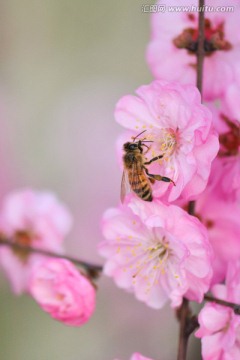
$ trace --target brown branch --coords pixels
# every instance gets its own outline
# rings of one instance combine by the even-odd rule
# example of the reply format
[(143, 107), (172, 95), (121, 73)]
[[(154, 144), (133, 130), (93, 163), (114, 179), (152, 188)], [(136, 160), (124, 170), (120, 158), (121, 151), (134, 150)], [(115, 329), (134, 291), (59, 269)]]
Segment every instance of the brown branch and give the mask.
[[(178, 351), (178, 360), (186, 360), (187, 354), (187, 349), (188, 341), (189, 337), (194, 330), (198, 327), (197, 317), (191, 315), (191, 311), (189, 306), (189, 302), (187, 299), (183, 299), (183, 303), (178, 311), (180, 324), (179, 342)], [(198, 38), (197, 61), (197, 88), (202, 96), (203, 73), (204, 51), (204, 37), (205, 39), (204, 28), (205, 24), (204, 19), (204, 11), (199, 11), (198, 28)], [(193, 216), (195, 212), (195, 201), (190, 201), (188, 205), (188, 213)], [(198, 7), (199, 5), (199, 10), (204, 8), (204, 4), (205, 0), (199, 0)]]
[(220, 299), (214, 297), (210, 295), (205, 294), (204, 297), (205, 300), (207, 301), (216, 303), (223, 306), (228, 307), (232, 309), (236, 315), (240, 315), (240, 304), (238, 304), (230, 302)]
[[(205, 53), (204, 46), (205, 35), (204, 30), (205, 25), (204, 16), (204, 11), (200, 11), (199, 13), (198, 24), (198, 40), (197, 59), (197, 87), (201, 94), (202, 95), (203, 74), (203, 69), (204, 57)], [(203, 9), (205, 1), (206, 0), (199, 0), (199, 9)]]
[(55, 253), (50, 251), (23, 245), (16, 243), (13, 242), (8, 239), (3, 239), (5, 238), (0, 237), (0, 246), (5, 246), (10, 247), (14, 250), (19, 251), (21, 251), (25, 253), (34, 253), (42, 255), (48, 257), (52, 257), (56, 258), (65, 259), (73, 263), (83, 269), (87, 274), (87, 275), (93, 279), (97, 278), (100, 274), (102, 270), (102, 266), (89, 263), (66, 255), (60, 254)]
[(189, 338), (186, 333), (187, 324), (189, 316), (189, 312), (190, 312), (188, 300), (184, 298), (181, 306), (179, 312), (180, 329), (179, 338), (178, 351), (178, 355), (177, 360), (181, 360), (186, 359), (187, 349), (188, 338)]
[(197, 329), (199, 325), (197, 316), (193, 315), (189, 306), (189, 302), (188, 300), (184, 298), (181, 306), (178, 310), (177, 313), (177, 317), (180, 323), (179, 343), (178, 346), (178, 355), (177, 360), (181, 360), (186, 359), (187, 355), (187, 348), (189, 336), (193, 333), (193, 331)]

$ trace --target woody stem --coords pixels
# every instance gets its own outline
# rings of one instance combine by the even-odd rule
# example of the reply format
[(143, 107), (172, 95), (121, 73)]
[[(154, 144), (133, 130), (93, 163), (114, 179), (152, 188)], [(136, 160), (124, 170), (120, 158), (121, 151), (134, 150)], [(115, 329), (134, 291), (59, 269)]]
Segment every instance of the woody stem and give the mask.
[(12, 242), (11, 240), (1, 237), (0, 238), (0, 246), (6, 246), (19, 251), (23, 251), (26, 253), (34, 253), (42, 255), (48, 257), (52, 257), (56, 258), (65, 259), (73, 263), (83, 269), (87, 274), (87, 275), (93, 279), (97, 278), (100, 274), (102, 270), (102, 266), (94, 264), (69, 256), (61, 254), (58, 254), (51, 251), (31, 247)]

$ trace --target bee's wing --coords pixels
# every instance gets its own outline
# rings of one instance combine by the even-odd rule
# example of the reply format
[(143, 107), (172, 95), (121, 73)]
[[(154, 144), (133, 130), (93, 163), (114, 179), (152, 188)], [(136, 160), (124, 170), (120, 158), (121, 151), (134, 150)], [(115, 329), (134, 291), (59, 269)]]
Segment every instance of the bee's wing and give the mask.
[[(144, 173), (143, 172), (139, 173), (139, 168), (137, 162), (135, 162), (132, 164), (131, 175), (131, 179), (129, 182), (129, 173), (125, 170), (123, 173), (121, 185), (121, 201), (123, 204), (124, 200), (124, 199), (127, 193), (132, 192), (138, 193), (138, 188), (137, 184), (141, 184), (143, 179), (142, 180), (143, 175), (145, 177)], [(135, 184), (133, 187), (130, 183)]]
[(121, 184), (121, 201), (123, 204), (126, 194), (129, 193), (131, 191), (131, 187), (129, 183), (128, 175), (127, 171), (124, 170), (123, 172)]

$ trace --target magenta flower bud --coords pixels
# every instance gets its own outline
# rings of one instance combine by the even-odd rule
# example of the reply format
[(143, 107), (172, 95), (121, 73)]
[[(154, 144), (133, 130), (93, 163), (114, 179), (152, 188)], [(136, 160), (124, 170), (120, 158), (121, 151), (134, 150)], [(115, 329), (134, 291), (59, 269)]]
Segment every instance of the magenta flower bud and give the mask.
[(51, 317), (68, 325), (73, 326), (80, 326), (87, 322), (93, 313), (95, 308), (95, 289), (88, 279), (79, 272), (69, 261), (61, 259), (55, 259), (51, 258), (41, 263), (33, 272), (29, 285), (29, 291), (35, 300), (43, 310), (50, 314)]

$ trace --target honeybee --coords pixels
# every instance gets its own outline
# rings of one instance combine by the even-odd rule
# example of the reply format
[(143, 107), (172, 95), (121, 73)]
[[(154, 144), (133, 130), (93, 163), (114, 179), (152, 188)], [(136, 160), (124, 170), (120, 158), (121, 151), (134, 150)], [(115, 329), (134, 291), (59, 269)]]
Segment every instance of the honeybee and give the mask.
[[(144, 130), (139, 134), (135, 137), (132, 137), (133, 142), (126, 142), (123, 146), (123, 150), (126, 152), (123, 156), (123, 160), (124, 168), (121, 185), (121, 199), (122, 203), (128, 190), (132, 191), (140, 198), (145, 201), (153, 201), (151, 183), (153, 184), (156, 180), (158, 181), (171, 182), (175, 185), (174, 181), (169, 178), (160, 175), (150, 174), (146, 166), (159, 159), (163, 158), (163, 154), (153, 157), (150, 161), (145, 161), (144, 156), (150, 148), (144, 143), (148, 142), (152, 142), (144, 139), (136, 141), (137, 138), (147, 130)], [(143, 147), (147, 147), (147, 151), (144, 154)]]

